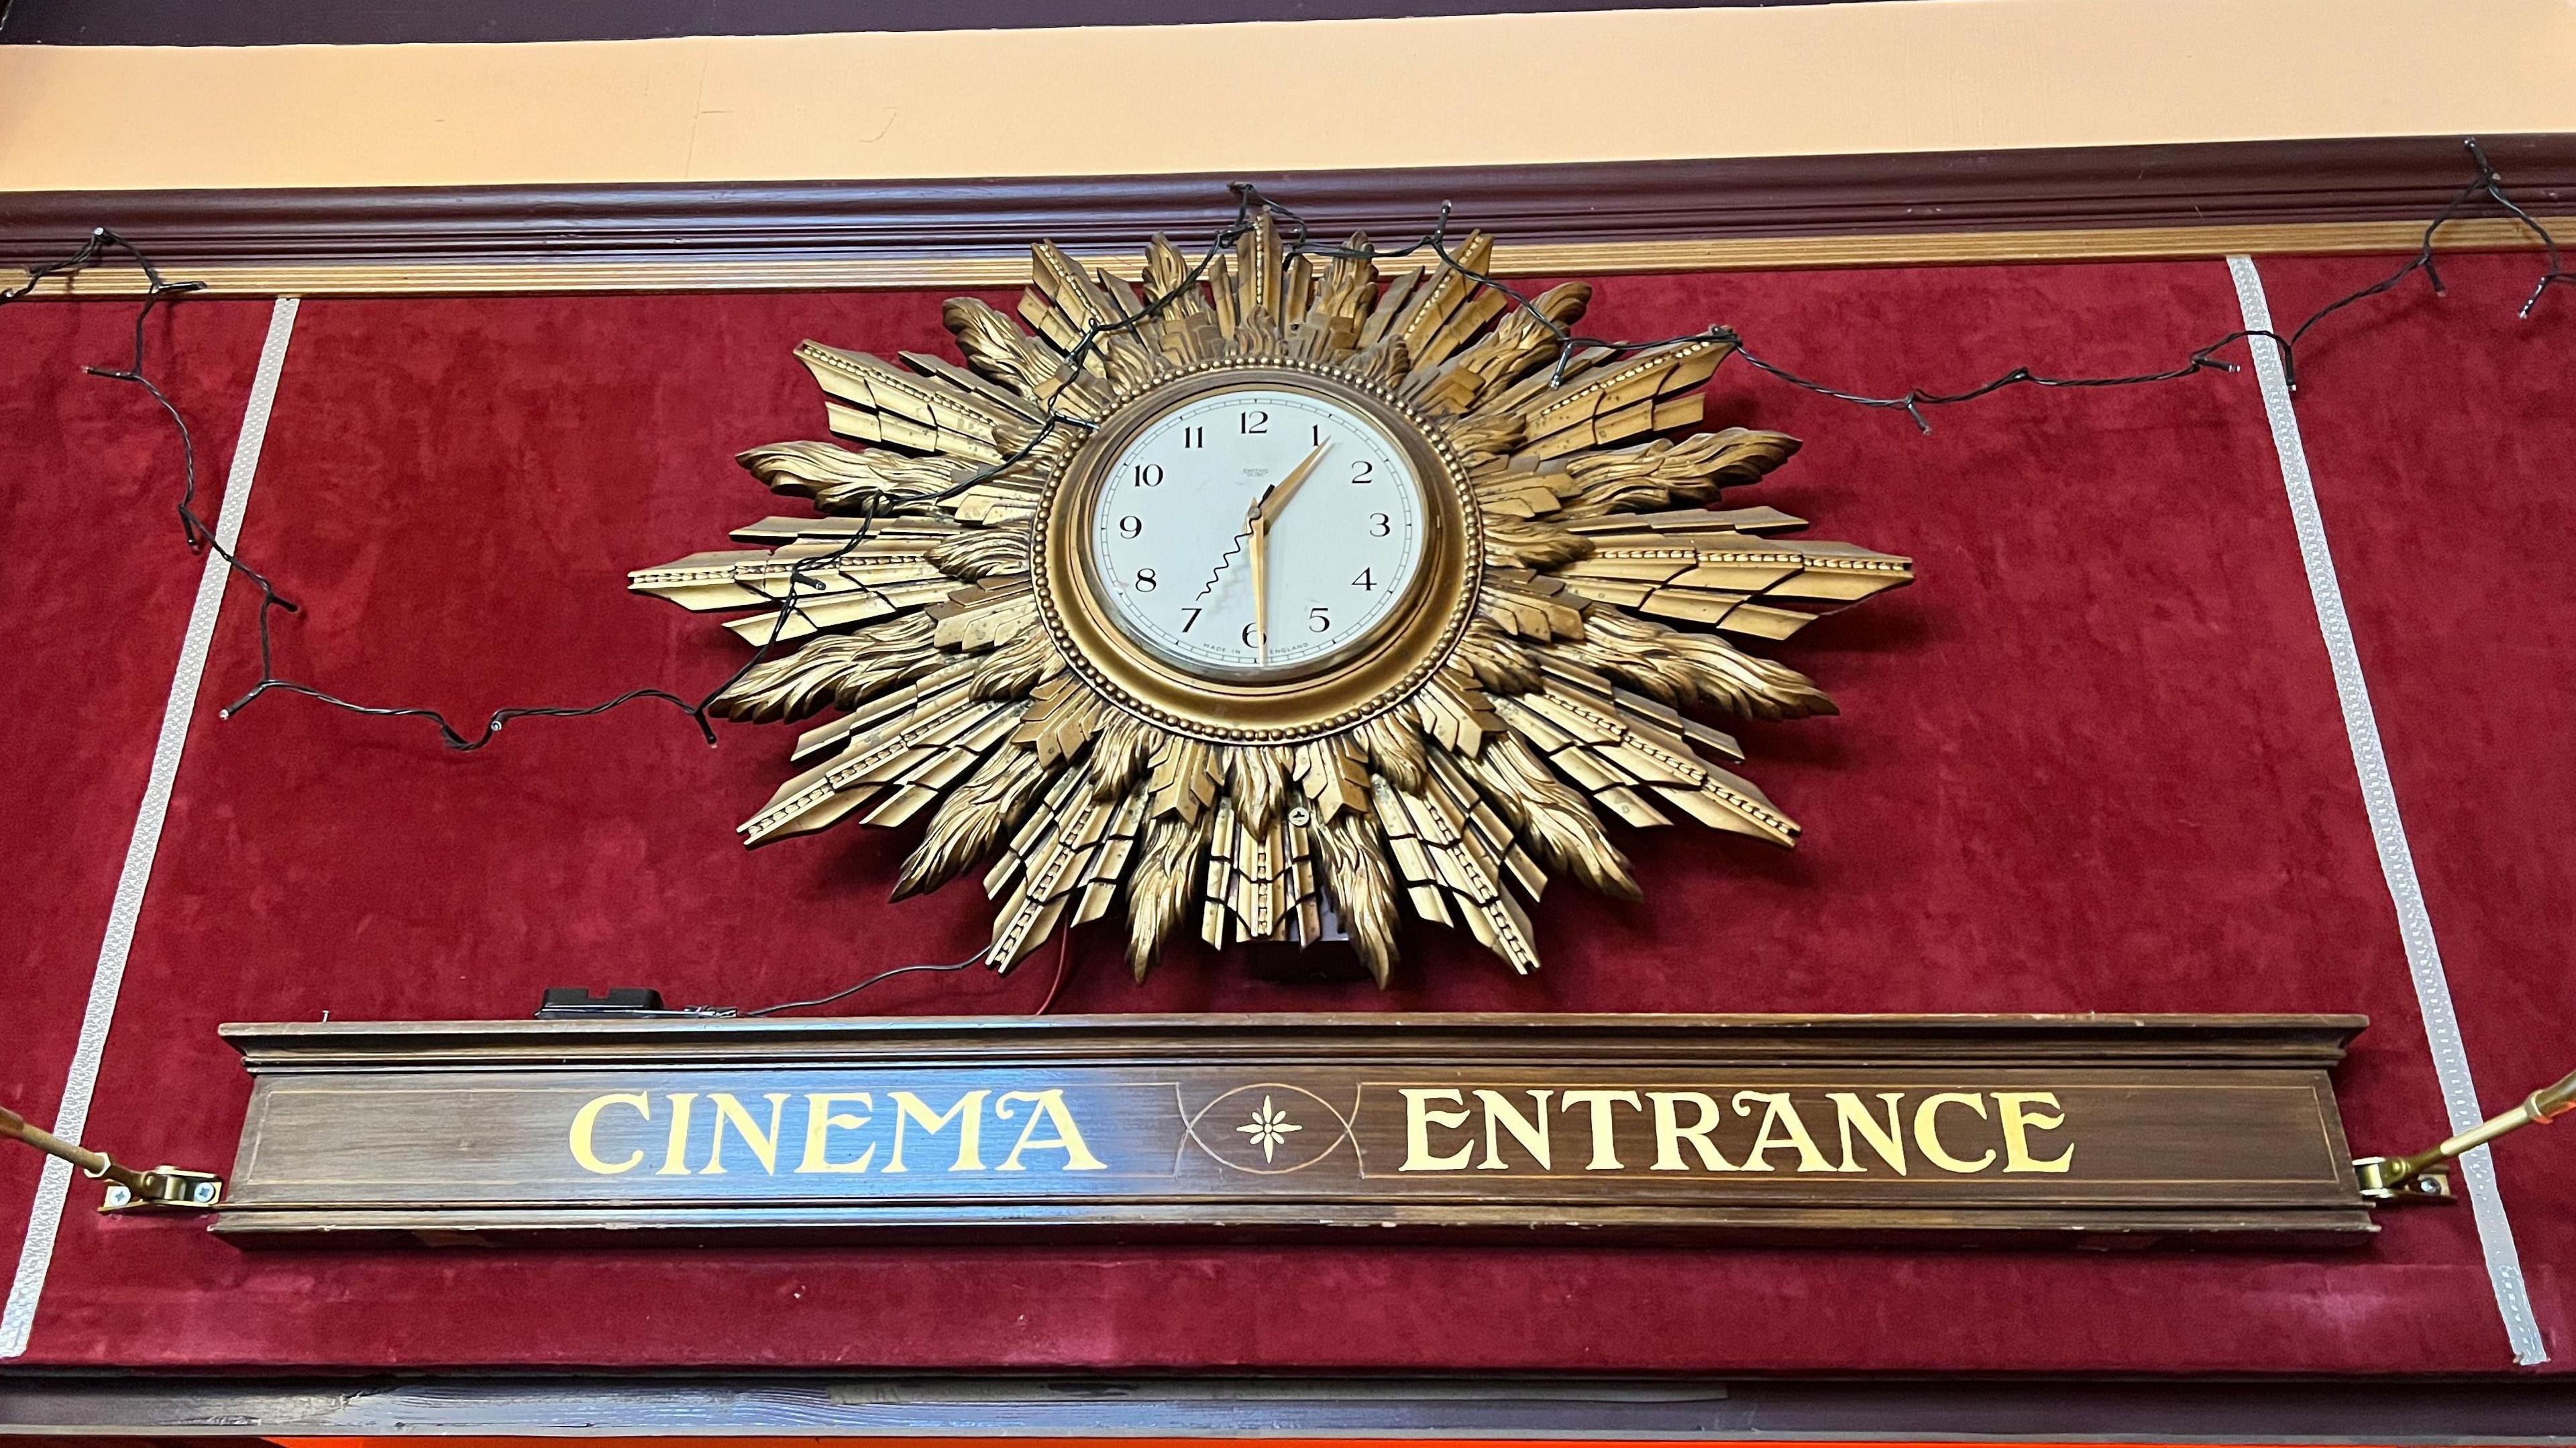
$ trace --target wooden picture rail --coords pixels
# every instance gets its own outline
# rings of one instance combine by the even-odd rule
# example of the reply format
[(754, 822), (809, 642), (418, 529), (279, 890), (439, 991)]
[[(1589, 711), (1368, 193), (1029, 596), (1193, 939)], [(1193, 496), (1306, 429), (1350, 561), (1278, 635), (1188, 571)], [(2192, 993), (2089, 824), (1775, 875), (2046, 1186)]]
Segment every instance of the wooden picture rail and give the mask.
[(2353, 1179), (2328, 1073), (2364, 1020), (2347, 1016), (1543, 1016), (1363, 1014), (1206, 1017), (341, 1023), (225, 1026), (256, 1080), (220, 1232), (242, 1241), (410, 1235), (434, 1242), (664, 1229), (703, 1239), (739, 1234), (969, 1232), (1024, 1240), (1073, 1232), (1464, 1236), (1569, 1232), (1651, 1239), (1817, 1235), (2360, 1238), (2373, 1229)]
[[(881, 181), (618, 183), (438, 187), (0, 193), (0, 286), (19, 280), (12, 267), (69, 251), (102, 223), (144, 248), (170, 276), (204, 282), (212, 295), (374, 295), (1020, 287), (1031, 240), (1050, 238), (1087, 263), (1135, 276), (1144, 240), (1159, 231), (1192, 248), (1235, 217), (1230, 181), (1251, 181), (1337, 239), (1360, 227), (1388, 247), (1419, 236), (1447, 201), (1459, 228), (1494, 232), (1496, 273), (1518, 277), (1855, 266), (2218, 257), (2233, 253), (2408, 252), (2475, 172), (2459, 136), (2438, 136), (1333, 171)], [(2481, 141), (2521, 205), (2576, 235), (2576, 135), (2485, 135)], [(2530, 248), (2534, 236), (2491, 204), (2477, 204), (2440, 230), (2443, 249)], [(138, 276), (110, 268), (40, 289), (38, 295), (106, 297), (136, 291)]]

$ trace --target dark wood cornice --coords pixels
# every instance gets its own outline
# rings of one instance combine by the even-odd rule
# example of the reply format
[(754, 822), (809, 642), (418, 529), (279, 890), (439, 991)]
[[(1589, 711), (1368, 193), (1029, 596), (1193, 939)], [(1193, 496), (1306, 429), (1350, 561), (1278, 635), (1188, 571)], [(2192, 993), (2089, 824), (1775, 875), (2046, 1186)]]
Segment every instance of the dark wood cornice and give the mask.
[[(239, 269), (274, 274), (281, 289), (312, 269), (361, 269), (396, 290), (530, 289), (555, 268), (561, 286), (669, 285), (902, 284), (974, 279), (960, 264), (1020, 257), (1031, 238), (1050, 237), (1079, 255), (1127, 255), (1158, 230), (1189, 244), (1233, 216), (1229, 181), (1248, 180), (1336, 235), (1362, 228), (1385, 244), (1418, 236), (1445, 200), (1461, 225), (1495, 231), (1529, 271), (1569, 264), (1605, 269), (2212, 253), (2216, 250), (2373, 250), (2395, 248), (2475, 175), (2459, 138), (2369, 139), (1325, 172), (912, 181), (606, 184), (435, 188), (0, 193), (0, 257), (18, 263), (69, 250), (93, 225), (112, 225), (174, 270)], [(2520, 202), (2541, 215), (2576, 212), (2576, 134), (2485, 137), (2483, 144)], [(2457, 239), (2468, 244), (2511, 244), (2499, 211), (2484, 205)]]

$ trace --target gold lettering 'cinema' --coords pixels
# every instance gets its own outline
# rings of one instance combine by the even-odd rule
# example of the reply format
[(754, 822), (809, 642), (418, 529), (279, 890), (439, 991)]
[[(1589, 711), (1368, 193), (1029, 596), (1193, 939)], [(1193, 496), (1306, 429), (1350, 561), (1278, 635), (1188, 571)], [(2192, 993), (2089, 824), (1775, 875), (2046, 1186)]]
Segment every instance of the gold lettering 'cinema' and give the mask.
[[(2064, 1104), (2053, 1090), (1676, 1088), (1644, 1086), (1367, 1085), (1360, 1088), (1347, 1124), (1317, 1097), (1297, 1091), (1272, 1145), (1296, 1135), (1323, 1160), (1346, 1134), (1355, 1147), (1332, 1173), (1377, 1178), (1469, 1173), (1480, 1179), (1607, 1174), (1654, 1176), (1759, 1173), (1924, 1177), (2070, 1173), (2077, 1155)], [(1000, 1082), (971, 1087), (807, 1090), (632, 1090), (590, 1096), (570, 1116), (566, 1140), (571, 1160), (592, 1176), (668, 1177), (1037, 1174), (1168, 1171), (1191, 1135), (1219, 1167), (1251, 1168), (1222, 1149), (1246, 1128), (1203, 1112), (1194, 1126), (1175, 1097), (1164, 1112), (1137, 1113), (1070, 1086)]]
[[(968, 1090), (938, 1108), (910, 1089), (887, 1091), (881, 1109), (877, 1092), (867, 1091), (758, 1092), (756, 1109), (731, 1092), (614, 1092), (586, 1101), (574, 1115), (569, 1132), (570, 1153), (583, 1170), (617, 1176), (652, 1164), (654, 1175), (709, 1176), (752, 1170), (763, 1173), (829, 1174), (985, 1171), (988, 1151), (1007, 1136), (1011, 1144), (988, 1169), (1020, 1173), (1035, 1168), (1099, 1172), (1105, 1164), (1094, 1155), (1058, 1087), (1039, 1090)], [(617, 1156), (602, 1156), (603, 1119), (613, 1113), (662, 1131), (653, 1146), (638, 1143)], [(998, 1130), (987, 1136), (987, 1116)]]

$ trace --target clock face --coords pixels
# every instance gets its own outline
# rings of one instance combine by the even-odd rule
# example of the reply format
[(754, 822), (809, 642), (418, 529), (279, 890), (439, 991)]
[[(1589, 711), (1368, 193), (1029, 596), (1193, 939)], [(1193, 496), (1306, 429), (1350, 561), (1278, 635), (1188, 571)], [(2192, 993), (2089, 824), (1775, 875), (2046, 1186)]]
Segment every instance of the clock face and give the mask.
[(1108, 623), (1147, 652), (1184, 672), (1228, 680), (1283, 679), (1312, 674), (1362, 651), (1397, 615), (1424, 575), (1429, 513), (1422, 484), (1404, 447), (1371, 415), (1319, 394), (1273, 386), (1246, 386), (1198, 394), (1145, 423), (1110, 461), (1082, 528), (1088, 564)]

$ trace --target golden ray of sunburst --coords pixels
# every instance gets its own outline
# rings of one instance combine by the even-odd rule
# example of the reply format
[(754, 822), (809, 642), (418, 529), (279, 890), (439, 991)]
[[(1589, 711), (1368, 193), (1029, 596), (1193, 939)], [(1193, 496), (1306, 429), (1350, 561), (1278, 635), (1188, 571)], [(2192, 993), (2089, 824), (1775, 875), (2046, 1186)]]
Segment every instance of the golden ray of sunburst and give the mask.
[[(1845, 544), (1788, 540), (1803, 521), (1766, 507), (1709, 510), (1720, 489), (1755, 482), (1797, 450), (1795, 438), (1745, 429), (1661, 437), (1703, 419), (1702, 388), (1734, 343), (1720, 334), (1635, 352), (1586, 347), (1561, 358), (1557, 332), (1583, 314), (1591, 288), (1561, 284), (1522, 307), (1479, 279), (1492, 245), (1480, 232), (1439, 263), (1382, 279), (1361, 236), (1322, 266), (1289, 248), (1262, 211), (1227, 255), (1199, 268), (1158, 236), (1139, 289), (1040, 243), (1019, 309), (1034, 336), (979, 300), (950, 300), (943, 315), (973, 370), (911, 352), (895, 363), (806, 341), (796, 351), (826, 393), (831, 431), (872, 447), (796, 441), (755, 448), (739, 460), (774, 491), (811, 500), (823, 517), (769, 518), (733, 533), (749, 550), (702, 553), (632, 574), (632, 587), (700, 611), (748, 611), (727, 625), (747, 640), (795, 647), (752, 668), (716, 700), (713, 713), (755, 722), (843, 712), (800, 738), (793, 758), (810, 764), (741, 828), (755, 846), (856, 816), (878, 826), (928, 819), (895, 895), (932, 889), (980, 863), (998, 912), (988, 961), (1007, 970), (1057, 929), (1100, 919), (1124, 895), (1131, 963), (1141, 979), (1172, 929), (1193, 918), (1207, 943), (1314, 938), (1329, 907), (1382, 984), (1394, 962), (1400, 904), (1428, 922), (1461, 927), (1521, 972), (1539, 964), (1522, 899), (1537, 900), (1552, 869), (1621, 896), (1638, 890), (1602, 816), (1643, 828), (1689, 819), (1787, 847), (1798, 827), (1729, 765), (1744, 758), (1736, 739), (1680, 711), (1695, 704), (1768, 720), (1835, 710), (1809, 678), (1738, 645), (1786, 640), (1820, 614), (1912, 580), (1909, 561)], [(1443, 657), (1348, 727), (1317, 738), (1243, 743), (1192, 737), (1127, 706), (1077, 668), (1041, 615), (1038, 518), (1085, 432), (1159, 383), (1218, 364), (1267, 359), (1325, 370), (1398, 399), (1456, 458), (1480, 516), (1483, 566), (1469, 569), (1470, 619)]]

